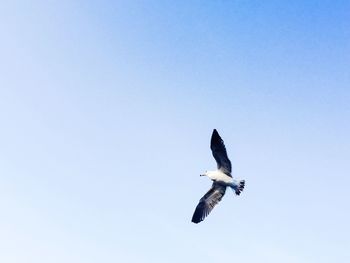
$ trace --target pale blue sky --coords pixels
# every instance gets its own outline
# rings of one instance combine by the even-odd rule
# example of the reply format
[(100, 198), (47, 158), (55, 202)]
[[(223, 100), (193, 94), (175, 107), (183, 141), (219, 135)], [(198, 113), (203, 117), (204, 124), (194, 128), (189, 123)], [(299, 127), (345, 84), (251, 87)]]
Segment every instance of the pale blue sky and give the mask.
[[(350, 262), (350, 195), (349, 191), (350, 179), (350, 1), (109, 1), (2, 1), (0, 11), (0, 239), (0, 262), (12, 263), (181, 262), (219, 262), (267, 263), (294, 262), (309, 263)], [(198, 226), (190, 222), (195, 205), (211, 184), (207, 178), (199, 177), (200, 172), (216, 168), (208, 146), (213, 127), (218, 129), (224, 140), (233, 165), (234, 175), (246, 180), (246, 189), (239, 198), (229, 192), (207, 219)]]

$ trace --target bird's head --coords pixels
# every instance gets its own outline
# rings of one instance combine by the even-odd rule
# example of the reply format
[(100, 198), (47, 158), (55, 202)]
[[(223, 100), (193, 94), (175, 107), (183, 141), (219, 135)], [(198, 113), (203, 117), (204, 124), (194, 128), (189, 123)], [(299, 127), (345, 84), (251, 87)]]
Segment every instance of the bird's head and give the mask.
[(206, 171), (202, 174), (199, 175), (201, 176), (207, 176), (207, 171)]

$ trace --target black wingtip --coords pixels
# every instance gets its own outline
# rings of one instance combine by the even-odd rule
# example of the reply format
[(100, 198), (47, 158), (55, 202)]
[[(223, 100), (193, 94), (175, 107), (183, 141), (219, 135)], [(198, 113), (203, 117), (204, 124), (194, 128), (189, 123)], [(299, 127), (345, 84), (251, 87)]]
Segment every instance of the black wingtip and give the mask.
[(202, 221), (197, 221), (193, 219), (192, 218), (192, 223), (198, 224), (200, 222)]
[(220, 138), (220, 136), (217, 130), (215, 129), (214, 129), (212, 134), (212, 138)]
[(205, 208), (205, 204), (203, 202), (199, 202), (199, 203), (196, 208), (192, 217), (192, 220), (191, 221), (196, 224), (197, 224), (204, 220), (205, 216), (203, 216), (203, 211)]
[(211, 144), (220, 143), (222, 140), (217, 130), (215, 129), (214, 128), (211, 138)]
[(202, 221), (203, 221), (202, 215), (201, 215), (200, 211), (196, 208), (195, 212), (194, 213), (191, 221), (193, 221), (191, 222), (197, 224), (200, 223)]

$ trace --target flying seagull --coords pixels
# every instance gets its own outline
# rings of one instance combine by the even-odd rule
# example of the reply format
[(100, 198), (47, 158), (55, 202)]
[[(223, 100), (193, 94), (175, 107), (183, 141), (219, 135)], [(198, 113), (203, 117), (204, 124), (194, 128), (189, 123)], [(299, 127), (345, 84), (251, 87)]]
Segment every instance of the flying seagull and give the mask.
[(227, 155), (226, 149), (224, 143), (216, 129), (214, 129), (212, 134), (210, 147), (213, 155), (217, 163), (217, 170), (213, 171), (207, 171), (199, 176), (208, 176), (213, 182), (211, 189), (200, 199), (199, 203), (196, 208), (192, 218), (192, 222), (196, 224), (204, 220), (205, 217), (209, 215), (209, 214), (217, 203), (219, 203), (224, 195), (227, 187), (229, 187), (234, 191), (236, 195), (240, 195), (244, 188), (245, 184), (245, 180), (236, 180), (232, 178), (231, 171), (231, 163)]

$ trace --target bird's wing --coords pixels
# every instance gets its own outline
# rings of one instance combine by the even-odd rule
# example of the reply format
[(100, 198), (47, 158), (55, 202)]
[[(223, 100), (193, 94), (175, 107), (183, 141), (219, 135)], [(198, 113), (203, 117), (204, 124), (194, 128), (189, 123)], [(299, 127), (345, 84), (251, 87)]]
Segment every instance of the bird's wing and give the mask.
[(214, 182), (210, 190), (200, 199), (199, 203), (196, 208), (192, 218), (192, 222), (194, 223), (198, 223), (204, 220), (205, 217), (209, 215), (209, 214), (217, 203), (221, 200), (224, 195), (226, 190), (226, 186), (222, 185), (219, 184)]
[(214, 129), (212, 134), (211, 141), (211, 145), (210, 147), (212, 151), (213, 156), (215, 159), (217, 163), (217, 168), (219, 169), (229, 176), (230, 176), (231, 170), (231, 162), (228, 157), (224, 143), (224, 142), (220, 136), (216, 129)]

